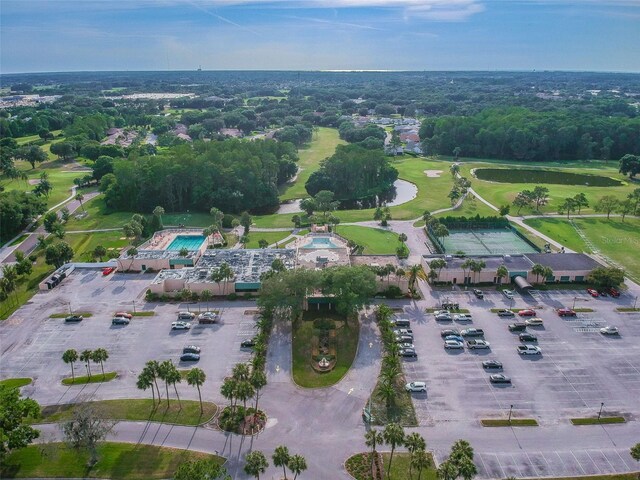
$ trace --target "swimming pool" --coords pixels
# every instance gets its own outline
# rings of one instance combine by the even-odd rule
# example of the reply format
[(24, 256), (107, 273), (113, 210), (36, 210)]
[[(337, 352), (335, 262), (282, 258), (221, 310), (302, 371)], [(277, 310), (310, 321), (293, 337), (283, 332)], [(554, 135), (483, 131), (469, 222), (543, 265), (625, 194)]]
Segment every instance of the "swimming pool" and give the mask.
[(312, 241), (302, 247), (303, 248), (307, 249), (336, 248), (340, 247), (334, 243), (329, 237), (312, 237)]
[(202, 244), (205, 240), (205, 237), (200, 235), (179, 235), (168, 245), (167, 250), (181, 250), (183, 247), (190, 251), (198, 250)]

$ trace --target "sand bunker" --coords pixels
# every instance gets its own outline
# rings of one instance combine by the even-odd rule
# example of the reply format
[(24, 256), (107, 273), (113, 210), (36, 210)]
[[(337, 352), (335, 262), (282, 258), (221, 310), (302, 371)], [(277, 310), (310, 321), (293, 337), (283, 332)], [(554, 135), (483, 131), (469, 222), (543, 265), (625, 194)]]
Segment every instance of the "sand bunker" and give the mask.
[(36, 185), (41, 183), (41, 180), (39, 179), (29, 179), (28, 181), (29, 185)]
[(440, 170), (425, 170), (424, 173), (425, 173), (427, 177), (434, 178), (440, 177), (441, 176), (440, 174), (444, 171)]

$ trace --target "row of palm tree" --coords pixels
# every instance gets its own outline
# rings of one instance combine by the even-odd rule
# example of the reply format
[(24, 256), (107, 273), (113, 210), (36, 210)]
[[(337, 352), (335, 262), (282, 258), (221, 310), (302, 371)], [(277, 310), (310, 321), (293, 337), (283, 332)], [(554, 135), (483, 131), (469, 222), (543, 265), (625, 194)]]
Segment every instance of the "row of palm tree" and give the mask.
[[(161, 394), (157, 379), (164, 381), (167, 404), (170, 408), (169, 385), (173, 386), (180, 409), (183, 409), (177, 388), (177, 384), (182, 382), (182, 376), (180, 372), (170, 359), (160, 362), (153, 360), (147, 362), (138, 377), (137, 384), (137, 388), (145, 391), (150, 388), (152, 392), (152, 398), (154, 406), (156, 402), (156, 391), (158, 404), (161, 402)], [(203, 411), (203, 406), (201, 392), (201, 386), (206, 382), (206, 375), (202, 369), (196, 367), (189, 370), (186, 377), (188, 385), (192, 386), (197, 388), (199, 399), (201, 414)]]
[[(296, 480), (301, 473), (307, 469), (307, 465), (305, 457), (299, 454), (291, 455), (287, 446), (281, 445), (276, 448), (272, 456), (274, 466), (283, 468), (284, 480), (288, 480), (287, 473), (287, 467), (293, 475), (293, 480)], [(264, 474), (269, 466), (266, 456), (261, 451), (255, 450), (246, 455), (244, 470), (248, 475), (252, 475), (259, 480), (261, 474)]]
[(469, 442), (462, 440), (458, 440), (453, 444), (449, 458), (440, 464), (437, 471), (437, 475), (440, 480), (455, 480), (460, 477), (466, 480), (471, 480), (477, 473), (477, 468), (473, 460), (474, 452)]
[(80, 352), (80, 353), (74, 349), (67, 349), (62, 355), (62, 359), (65, 364), (71, 364), (72, 380), (75, 381), (74, 363), (78, 361), (78, 360), (84, 362), (87, 370), (88, 377), (90, 380), (92, 375), (90, 362), (98, 363), (100, 364), (103, 378), (104, 378), (104, 363), (109, 357), (107, 350), (103, 348), (97, 348), (99, 349), (92, 350), (86, 349)]
[(238, 402), (242, 401), (244, 410), (249, 399), (255, 398), (254, 409), (257, 415), (261, 389), (266, 385), (267, 381), (265, 371), (261, 368), (255, 368), (245, 363), (239, 363), (234, 366), (230, 377), (225, 378), (221, 387), (221, 394), (225, 399), (229, 400), (229, 407), (233, 410), (237, 410)]
[(414, 467), (418, 473), (418, 480), (420, 480), (423, 470), (430, 466), (430, 458), (426, 451), (426, 442), (424, 438), (416, 432), (406, 435), (402, 426), (396, 423), (390, 423), (385, 426), (384, 430), (380, 431), (375, 429), (368, 430), (365, 434), (365, 444), (371, 448), (371, 473), (375, 479), (374, 465), (374, 461), (377, 456), (377, 447), (384, 444), (391, 446), (391, 452), (386, 474), (389, 479), (394, 455), (396, 448), (400, 446), (405, 446), (410, 453), (410, 465), (409, 474), (412, 479)]
[(392, 325), (390, 322), (393, 312), (390, 307), (385, 304), (380, 304), (377, 309), (376, 315), (383, 342), (383, 355), (378, 388), (378, 395), (385, 401), (385, 405), (388, 413), (395, 403), (397, 392), (397, 379), (402, 375), (402, 371), (399, 353), (399, 347), (395, 340)]

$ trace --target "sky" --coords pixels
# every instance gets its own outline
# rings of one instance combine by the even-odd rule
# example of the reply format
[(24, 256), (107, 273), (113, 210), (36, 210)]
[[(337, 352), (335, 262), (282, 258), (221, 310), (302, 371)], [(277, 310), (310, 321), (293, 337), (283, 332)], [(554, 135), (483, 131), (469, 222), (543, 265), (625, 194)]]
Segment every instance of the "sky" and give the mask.
[(640, 72), (640, 0), (109, 0), (0, 0), (0, 73), (121, 70), (209, 70), (567, 70)]

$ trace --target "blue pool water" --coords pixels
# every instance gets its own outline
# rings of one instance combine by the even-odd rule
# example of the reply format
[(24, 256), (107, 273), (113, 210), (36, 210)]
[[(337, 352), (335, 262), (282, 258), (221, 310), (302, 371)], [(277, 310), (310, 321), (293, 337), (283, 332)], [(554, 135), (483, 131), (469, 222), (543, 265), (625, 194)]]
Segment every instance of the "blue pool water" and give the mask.
[(199, 249), (202, 244), (205, 240), (205, 236), (195, 235), (179, 235), (168, 245), (167, 250), (180, 250), (185, 247), (187, 250), (191, 251)]
[(334, 243), (329, 237), (313, 237), (311, 242), (303, 246), (302, 248), (310, 249), (333, 248), (339, 248), (339, 246)]

